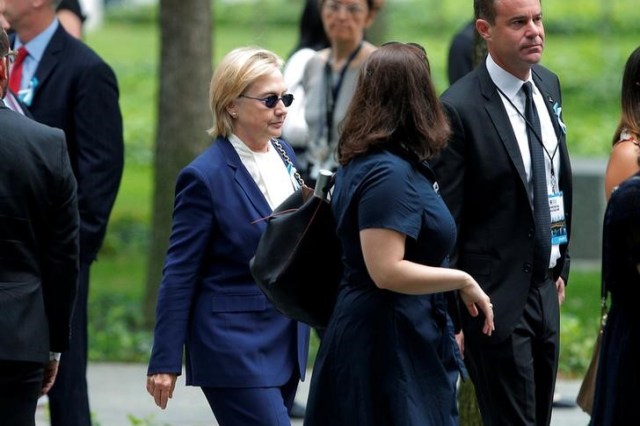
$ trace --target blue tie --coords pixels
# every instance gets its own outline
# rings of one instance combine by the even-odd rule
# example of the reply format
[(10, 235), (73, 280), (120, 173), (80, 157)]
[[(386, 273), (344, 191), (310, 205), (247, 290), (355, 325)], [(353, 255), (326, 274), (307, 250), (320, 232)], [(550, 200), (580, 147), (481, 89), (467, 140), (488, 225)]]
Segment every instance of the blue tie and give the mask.
[(531, 82), (525, 82), (522, 87), (526, 97), (525, 114), (527, 133), (531, 158), (531, 167), (533, 187), (533, 203), (535, 222), (535, 242), (533, 271), (534, 279), (540, 282), (545, 279), (549, 264), (551, 245), (551, 225), (545, 165), (545, 155), (542, 143), (542, 133), (538, 114), (533, 100)]

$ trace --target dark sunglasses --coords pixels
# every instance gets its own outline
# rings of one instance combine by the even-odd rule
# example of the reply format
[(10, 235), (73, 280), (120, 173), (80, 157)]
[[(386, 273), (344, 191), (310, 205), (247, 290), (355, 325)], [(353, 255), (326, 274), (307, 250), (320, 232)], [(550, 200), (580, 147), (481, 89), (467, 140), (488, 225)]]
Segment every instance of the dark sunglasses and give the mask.
[(294, 99), (294, 94), (286, 94), (280, 97), (274, 94), (275, 95), (270, 95), (264, 98), (260, 98), (243, 95), (239, 96), (242, 97), (257, 100), (265, 104), (266, 107), (270, 108), (274, 108), (281, 99), (285, 107), (289, 107), (292, 103)]

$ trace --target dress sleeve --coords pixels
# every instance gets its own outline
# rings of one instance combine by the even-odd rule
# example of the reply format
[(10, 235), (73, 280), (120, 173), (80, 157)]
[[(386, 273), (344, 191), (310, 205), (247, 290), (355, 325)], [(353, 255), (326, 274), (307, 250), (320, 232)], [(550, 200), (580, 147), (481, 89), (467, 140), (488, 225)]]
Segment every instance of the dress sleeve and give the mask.
[(358, 211), (359, 229), (381, 228), (394, 230), (402, 233), (413, 239), (417, 239), (421, 226), (421, 218), (420, 199), (416, 186), (418, 176), (414, 176), (411, 172), (411, 168), (408, 164), (404, 167), (400, 167), (396, 164), (391, 163), (378, 166), (364, 179), (359, 196)]
[(622, 266), (617, 263), (622, 263), (628, 266), (634, 266), (640, 263), (640, 174), (636, 175), (624, 181), (612, 194), (605, 213), (603, 236), (603, 260), (603, 268), (609, 265)]

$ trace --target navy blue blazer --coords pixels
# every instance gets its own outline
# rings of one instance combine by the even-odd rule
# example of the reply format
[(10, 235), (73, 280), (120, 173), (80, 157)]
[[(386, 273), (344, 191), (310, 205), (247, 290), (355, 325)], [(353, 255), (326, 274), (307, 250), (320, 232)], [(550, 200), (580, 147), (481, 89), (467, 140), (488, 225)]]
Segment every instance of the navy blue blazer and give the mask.
[[(434, 163), (442, 196), (457, 222), (458, 228), (457, 250), (452, 257), (452, 265), (471, 274), (491, 297), (494, 308), (496, 327), (491, 339), (499, 342), (509, 335), (522, 315), (531, 283), (534, 251), (534, 216), (529, 194), (525, 170), (515, 134), (503, 103), (484, 63), (458, 81), (442, 94), (441, 99), (449, 117), (453, 132), (447, 148)], [(562, 106), (559, 78), (546, 68), (537, 65), (532, 68), (532, 77), (543, 96), (558, 139), (560, 162), (559, 189), (563, 192), (568, 230), (570, 235), (572, 207), (572, 173), (566, 142), (566, 136), (554, 109)], [(566, 283), (569, 269), (569, 258), (566, 244), (560, 246), (561, 256), (553, 272), (554, 278), (562, 276)], [(463, 308), (463, 321), (479, 330), (483, 326), (483, 316), (471, 318)]]
[[(172, 230), (158, 298), (153, 348), (148, 370), (149, 375), (157, 373), (181, 373), (184, 346), (186, 350), (186, 384), (205, 387), (259, 387), (284, 385), (295, 373), (304, 378), (308, 352), (309, 328), (280, 314), (259, 289), (250, 273), (249, 262), (266, 225), (260, 219), (271, 214), (271, 208), (228, 139), (219, 137), (210, 147), (180, 172), (177, 181)], [(288, 144), (282, 143), (289, 156), (296, 158)]]
[(103, 241), (109, 216), (118, 191), (124, 164), (124, 148), (122, 118), (119, 106), (119, 92), (116, 77), (111, 68), (89, 47), (69, 34), (59, 25), (46, 48), (34, 76), (36, 80), (32, 101), (27, 105), (32, 116), (36, 121), (64, 130), (72, 167), (78, 183), (78, 198), (81, 222), (80, 239), (81, 260), (87, 264), (94, 259)]

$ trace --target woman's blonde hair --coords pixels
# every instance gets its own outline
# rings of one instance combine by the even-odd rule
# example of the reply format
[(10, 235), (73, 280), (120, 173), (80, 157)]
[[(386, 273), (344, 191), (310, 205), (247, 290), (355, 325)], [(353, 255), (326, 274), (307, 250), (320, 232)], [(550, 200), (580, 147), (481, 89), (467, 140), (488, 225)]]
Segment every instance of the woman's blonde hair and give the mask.
[(213, 126), (208, 131), (209, 135), (227, 137), (232, 133), (233, 125), (232, 119), (227, 109), (229, 105), (243, 93), (256, 80), (273, 72), (274, 67), (281, 69), (283, 61), (279, 56), (268, 50), (254, 46), (235, 48), (225, 56), (215, 69), (210, 84), (209, 100), (213, 118)]

